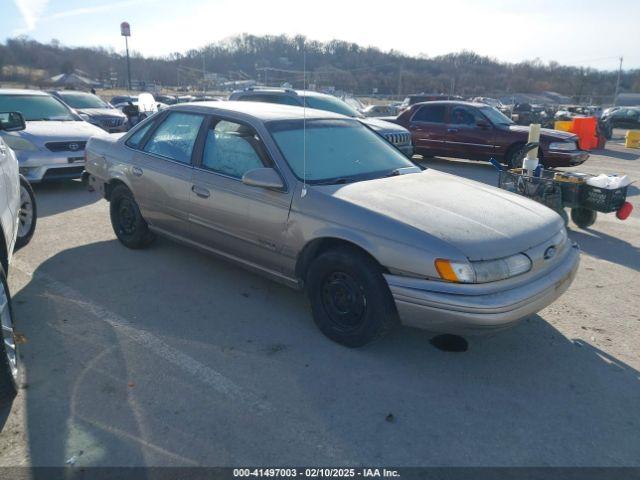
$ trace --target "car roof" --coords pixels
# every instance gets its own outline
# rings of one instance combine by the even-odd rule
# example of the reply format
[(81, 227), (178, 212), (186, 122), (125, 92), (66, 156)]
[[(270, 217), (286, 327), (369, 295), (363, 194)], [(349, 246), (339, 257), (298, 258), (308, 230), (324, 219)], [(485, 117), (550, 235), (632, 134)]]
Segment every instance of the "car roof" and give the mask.
[(326, 111), (300, 107), (262, 102), (240, 101), (209, 101), (205, 102), (189, 103), (174, 105), (165, 110), (183, 110), (201, 113), (231, 112), (238, 113), (256, 118), (263, 121), (309, 119), (341, 119), (350, 118), (342, 115)]
[(50, 96), (47, 92), (37, 90), (19, 89), (0, 89), (0, 95), (18, 95), (41, 96)]
[(483, 107), (488, 107), (489, 105), (479, 102), (460, 101), (454, 100), (438, 100), (434, 101), (420, 102), (414, 105), (414, 107), (418, 105), (423, 105), (427, 104), (432, 105), (436, 104), (455, 105), (468, 106), (480, 108)]

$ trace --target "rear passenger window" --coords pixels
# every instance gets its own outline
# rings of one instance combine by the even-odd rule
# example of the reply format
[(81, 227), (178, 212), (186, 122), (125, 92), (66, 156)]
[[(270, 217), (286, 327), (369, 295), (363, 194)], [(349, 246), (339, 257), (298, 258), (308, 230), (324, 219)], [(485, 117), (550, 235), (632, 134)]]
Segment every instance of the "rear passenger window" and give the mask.
[(419, 109), (411, 120), (416, 121), (434, 123), (445, 123), (445, 115), (446, 105), (426, 105), (419, 108)]
[(196, 114), (177, 112), (172, 112), (167, 117), (153, 134), (143, 149), (147, 152), (159, 155), (182, 163), (189, 164), (191, 160), (192, 151), (203, 120), (203, 116)]
[(238, 123), (221, 120), (208, 132), (205, 144), (202, 166), (206, 169), (225, 175), (240, 179), (249, 170), (265, 167), (262, 158), (260, 140), (252, 128)]
[(141, 147), (141, 143), (145, 135), (150, 129), (154, 122), (150, 121), (135, 132), (125, 143), (130, 147), (139, 149)]

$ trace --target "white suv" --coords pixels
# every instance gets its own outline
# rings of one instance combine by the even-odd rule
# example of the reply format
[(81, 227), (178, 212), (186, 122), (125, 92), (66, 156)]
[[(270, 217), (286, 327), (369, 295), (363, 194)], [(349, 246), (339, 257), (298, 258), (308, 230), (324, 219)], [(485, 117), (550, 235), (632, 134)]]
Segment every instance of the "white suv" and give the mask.
[[(14, 336), (13, 316), (10, 293), (7, 282), (7, 275), (12, 256), (14, 250), (28, 243), (35, 229), (36, 209), (33, 192), (28, 182), (19, 175), (18, 162), (14, 153), (6, 144), (0, 135), (0, 319), (1, 323), (0, 334), (0, 407), (4, 407), (15, 395), (17, 391), (18, 367), (18, 358)], [(25, 123), (21, 114), (16, 112), (0, 113), (0, 132), (9, 133), (25, 130)]]

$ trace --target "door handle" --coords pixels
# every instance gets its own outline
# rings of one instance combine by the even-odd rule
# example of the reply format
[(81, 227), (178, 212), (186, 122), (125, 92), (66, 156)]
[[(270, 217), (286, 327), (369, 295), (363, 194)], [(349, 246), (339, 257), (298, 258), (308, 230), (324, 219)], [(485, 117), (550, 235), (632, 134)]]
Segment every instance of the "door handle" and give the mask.
[(192, 190), (198, 197), (205, 198), (209, 198), (210, 196), (210, 192), (208, 189), (194, 185), (192, 186)]
[(458, 132), (458, 129), (456, 128), (448, 128), (447, 131), (449, 133), (454, 133)]
[(139, 177), (143, 175), (143, 171), (141, 168), (137, 167), (133, 166), (135, 167), (132, 167), (132, 174), (135, 176)]

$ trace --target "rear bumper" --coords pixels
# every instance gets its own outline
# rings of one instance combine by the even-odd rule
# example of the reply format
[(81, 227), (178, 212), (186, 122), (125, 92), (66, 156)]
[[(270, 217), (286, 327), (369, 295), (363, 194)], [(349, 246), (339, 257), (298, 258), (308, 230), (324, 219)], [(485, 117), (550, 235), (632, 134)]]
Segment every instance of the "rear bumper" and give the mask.
[(579, 165), (585, 162), (589, 157), (589, 153), (585, 151), (580, 150), (568, 152), (564, 152), (551, 150), (546, 150), (543, 155), (543, 162), (546, 167), (569, 167)]
[[(447, 284), (446, 292), (442, 291), (443, 282), (387, 275), (385, 277), (394, 299), (402, 324), (439, 332), (465, 334), (499, 330), (508, 327), (548, 306), (569, 288), (576, 274), (579, 263), (579, 249), (573, 245), (554, 269), (528, 283), (510, 289), (494, 291), (487, 290), (489, 284), (459, 286), (461, 291), (456, 292), (457, 284)], [(477, 287), (479, 294), (473, 294)]]
[(85, 160), (83, 151), (71, 152), (65, 152), (21, 151), (16, 153), (19, 163), (20, 173), (31, 183), (38, 183), (43, 181), (76, 178), (80, 178), (84, 169)]

